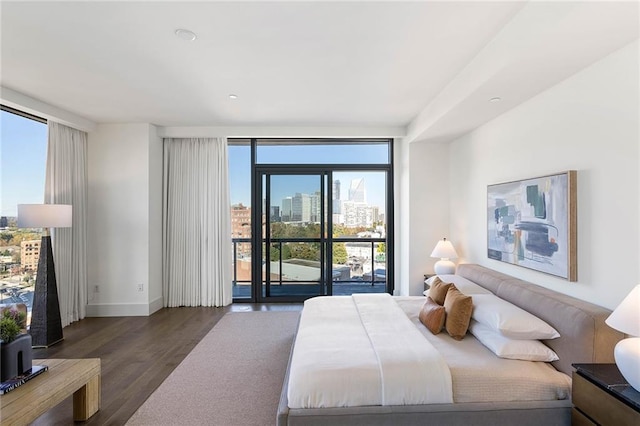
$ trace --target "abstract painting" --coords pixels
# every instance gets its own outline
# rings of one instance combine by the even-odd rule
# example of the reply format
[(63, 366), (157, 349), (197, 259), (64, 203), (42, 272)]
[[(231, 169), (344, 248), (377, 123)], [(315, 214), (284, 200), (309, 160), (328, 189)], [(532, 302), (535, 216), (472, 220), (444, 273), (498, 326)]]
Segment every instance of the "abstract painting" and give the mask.
[(523, 180), (491, 185), (487, 188), (488, 202), (488, 226), (487, 230), (489, 258), (525, 267), (564, 278), (570, 281), (577, 281), (577, 233), (576, 170), (562, 173)]

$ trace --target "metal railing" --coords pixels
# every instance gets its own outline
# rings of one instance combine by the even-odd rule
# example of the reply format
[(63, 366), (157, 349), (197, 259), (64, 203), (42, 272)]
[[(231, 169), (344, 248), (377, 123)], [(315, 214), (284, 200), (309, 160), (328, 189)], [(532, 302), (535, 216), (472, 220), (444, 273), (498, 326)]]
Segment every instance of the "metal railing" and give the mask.
[[(340, 284), (356, 284), (367, 283), (373, 285), (386, 282), (386, 268), (375, 268), (376, 263), (386, 266), (386, 262), (380, 261), (376, 262), (376, 243), (384, 243), (387, 241), (383, 238), (337, 238), (332, 240), (332, 244), (341, 243), (355, 245), (363, 247), (368, 247), (369, 256), (351, 256), (343, 266), (349, 268), (349, 278), (345, 279), (341, 276), (336, 276), (336, 271), (342, 275), (337, 269), (333, 269), (332, 279), (331, 280), (333, 285)], [(233, 285), (235, 286), (239, 283), (251, 284), (251, 279), (238, 279), (238, 260), (247, 255), (251, 260), (251, 238), (232, 238), (233, 248)], [(321, 239), (272, 238), (270, 241), (271, 245), (277, 245), (277, 250), (282, 253), (283, 244), (292, 243), (320, 243)], [(279, 256), (278, 262), (279, 270), (277, 285), (299, 283), (308, 283), (319, 284), (321, 280), (304, 281), (292, 280), (283, 278), (283, 261), (282, 256)], [(370, 272), (364, 273), (360, 276), (351, 274), (353, 271), (365, 266), (367, 262), (371, 263)], [(250, 248), (239, 255), (238, 248), (240, 244), (247, 244)], [(321, 266), (321, 261), (319, 258), (316, 262)]]

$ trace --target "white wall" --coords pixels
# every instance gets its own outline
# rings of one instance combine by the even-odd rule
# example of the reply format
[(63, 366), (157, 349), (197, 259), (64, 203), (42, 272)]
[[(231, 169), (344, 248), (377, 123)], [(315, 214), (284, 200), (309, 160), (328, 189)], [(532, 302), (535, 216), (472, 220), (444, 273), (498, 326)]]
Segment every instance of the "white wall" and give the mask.
[(409, 286), (411, 281), (409, 277), (410, 267), (410, 243), (411, 239), (410, 228), (410, 199), (409, 195), (410, 173), (410, 160), (409, 151), (410, 145), (406, 140), (398, 139), (394, 141), (394, 255), (394, 295), (405, 295), (409, 294)]
[(149, 168), (148, 180), (149, 184), (149, 195), (148, 202), (149, 222), (148, 226), (149, 240), (148, 291), (148, 299), (150, 306), (149, 312), (154, 312), (162, 308), (163, 304), (162, 293), (162, 198), (163, 176), (163, 145), (162, 138), (157, 135), (157, 129), (151, 124), (149, 128), (148, 154)]
[(89, 133), (88, 164), (89, 195), (88, 226), (89, 231), (88, 248), (89, 303), (87, 307), (87, 316), (148, 315), (162, 306), (161, 293), (161, 236), (161, 211), (162, 159), (161, 140), (155, 136), (155, 127), (148, 124), (100, 124), (95, 131)]
[(451, 239), (448, 231), (449, 221), (449, 150), (447, 144), (439, 143), (414, 142), (408, 145), (409, 149), (409, 164), (410, 176), (408, 184), (410, 200), (408, 204), (410, 225), (408, 259), (409, 263), (408, 288), (403, 294), (416, 295), (421, 295), (424, 289), (424, 274), (433, 272), (433, 266), (438, 259), (431, 258), (430, 255), (439, 240), (445, 237), (451, 240), (457, 246), (456, 241)]
[[(638, 41), (616, 52), (450, 144), (450, 233), (463, 262), (480, 264), (608, 308), (613, 309), (640, 280), (639, 268), (640, 192), (639, 171), (639, 126)], [(486, 185), (559, 172), (570, 169), (578, 170), (578, 282), (573, 283), (520, 267), (486, 259)], [(430, 200), (424, 199), (422, 210), (432, 208)], [(419, 221), (418, 215), (412, 213), (412, 226)], [(412, 198), (416, 194), (412, 180)], [(504, 99), (509, 93), (500, 93)]]

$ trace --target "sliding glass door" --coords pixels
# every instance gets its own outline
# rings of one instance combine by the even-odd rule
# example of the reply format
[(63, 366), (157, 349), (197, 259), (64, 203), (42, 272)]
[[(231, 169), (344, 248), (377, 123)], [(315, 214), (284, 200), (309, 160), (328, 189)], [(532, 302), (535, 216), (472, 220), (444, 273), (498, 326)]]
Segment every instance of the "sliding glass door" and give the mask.
[[(340, 140), (239, 139), (230, 141), (230, 178), (231, 182), (234, 280), (234, 301), (266, 302), (271, 301), (301, 301), (317, 295), (346, 295), (365, 292), (393, 292), (393, 248), (392, 145), (390, 140)], [(250, 184), (243, 177), (251, 175)]]
[(298, 170), (280, 170), (266, 167), (257, 169), (259, 183), (260, 213), (262, 227), (256, 247), (262, 252), (258, 256), (262, 261), (262, 280), (260, 292), (260, 300), (267, 301), (274, 298), (291, 300), (327, 294), (327, 264), (328, 254), (327, 225), (327, 174), (323, 172), (305, 172)]

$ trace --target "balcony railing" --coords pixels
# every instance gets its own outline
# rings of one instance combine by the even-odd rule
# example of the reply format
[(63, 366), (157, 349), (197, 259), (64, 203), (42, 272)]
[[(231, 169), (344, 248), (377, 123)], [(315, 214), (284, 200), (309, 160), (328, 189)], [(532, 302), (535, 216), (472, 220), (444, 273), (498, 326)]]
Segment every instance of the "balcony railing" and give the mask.
[[(344, 243), (348, 256), (345, 264), (333, 264), (331, 281), (332, 294), (350, 294), (356, 292), (384, 292), (386, 288), (386, 268), (385, 253), (378, 253), (375, 245), (386, 242), (384, 238), (338, 238), (333, 240), (333, 244)], [(269, 266), (271, 286), (317, 285), (327, 281), (323, 276), (322, 264), (319, 255), (317, 260), (291, 259), (283, 259), (281, 255), (274, 259)], [(248, 288), (244, 292), (237, 286), (248, 287), (251, 283), (251, 238), (233, 238), (233, 284), (235, 297), (246, 297), (239, 294), (250, 293)], [(270, 240), (271, 248), (282, 255), (284, 245), (300, 243), (320, 243), (321, 239), (281, 238), (274, 238)], [(367, 285), (373, 288), (365, 290), (362, 285)], [(263, 274), (266, 272), (263, 259)]]

